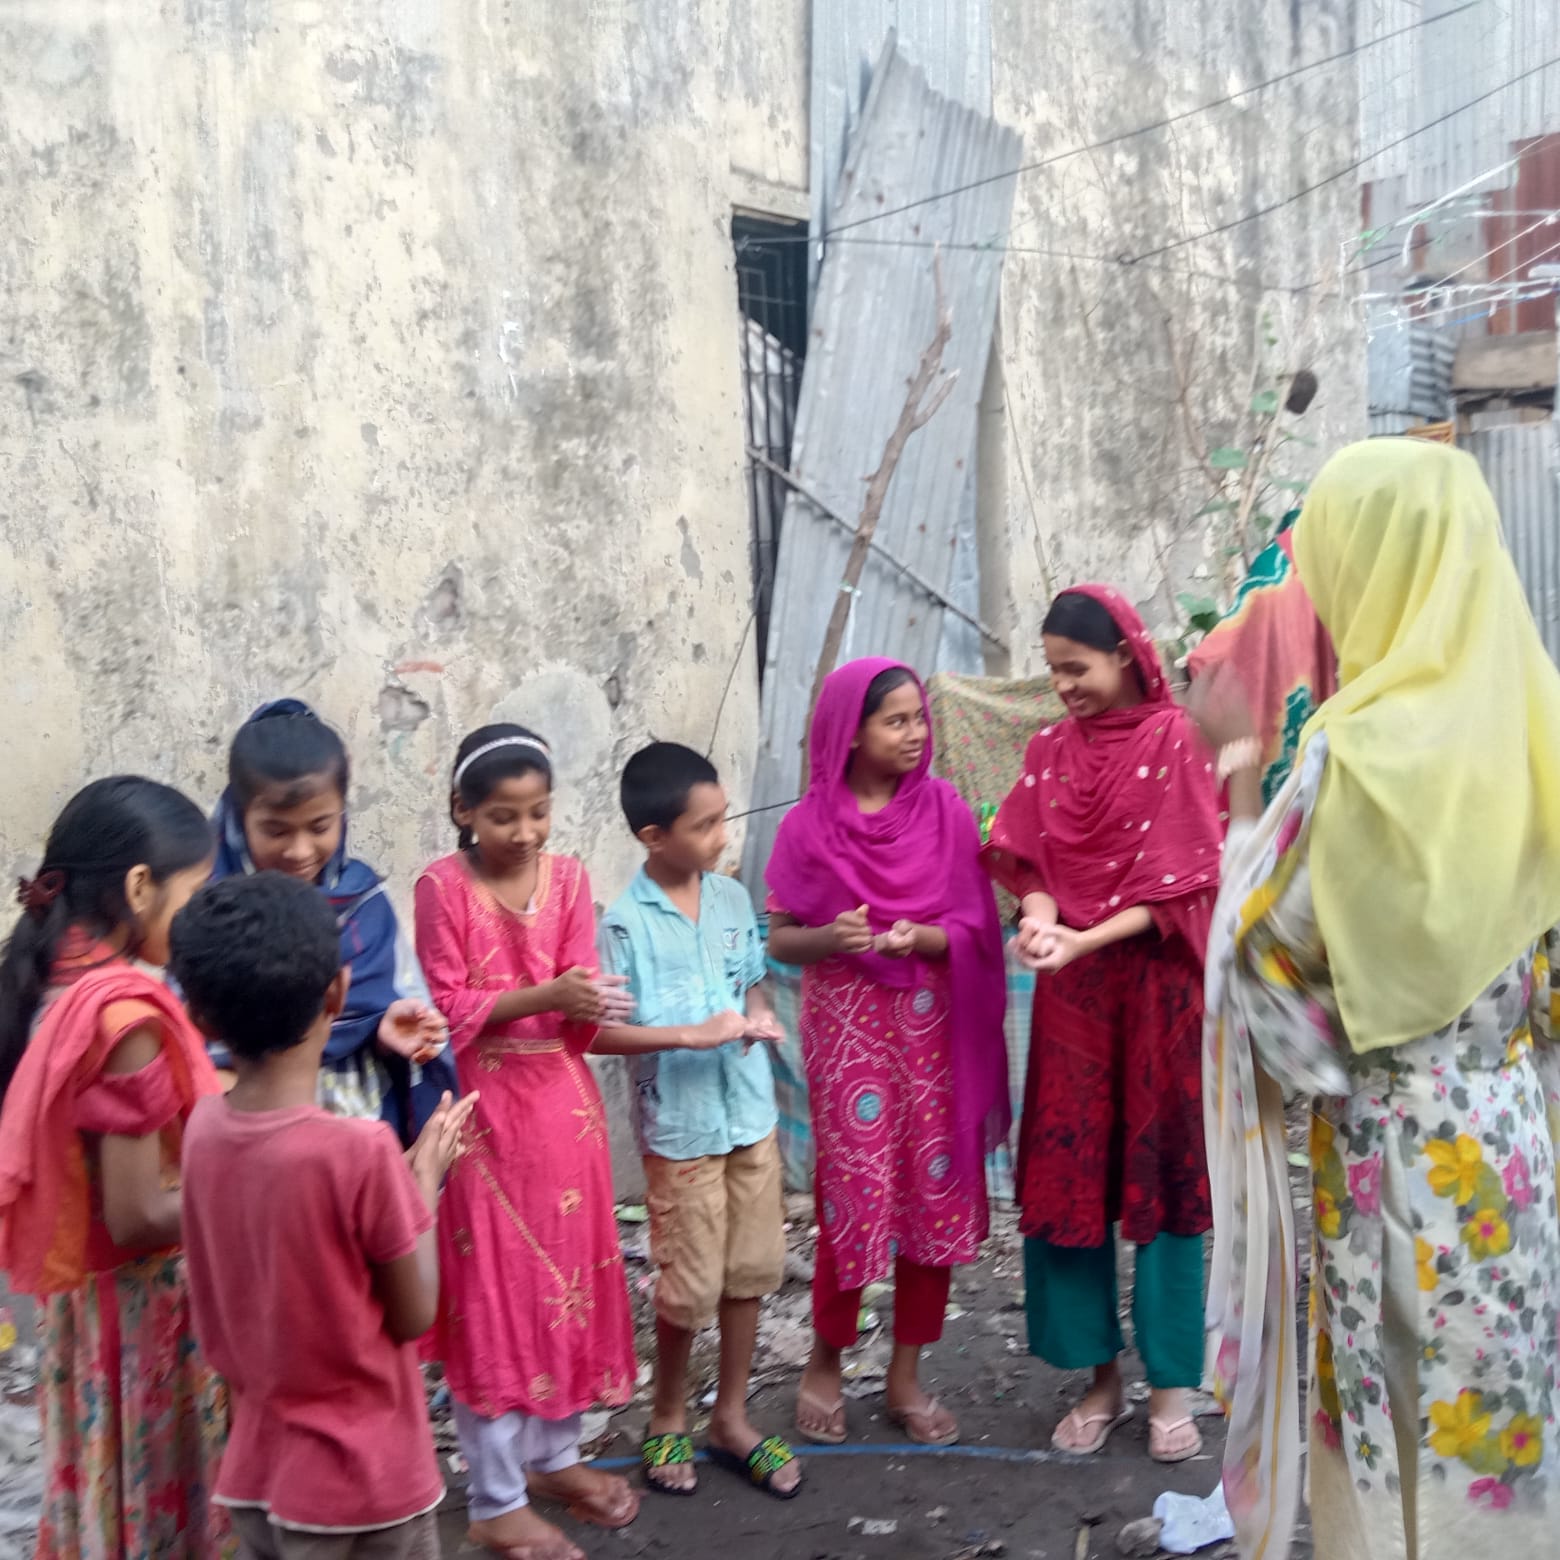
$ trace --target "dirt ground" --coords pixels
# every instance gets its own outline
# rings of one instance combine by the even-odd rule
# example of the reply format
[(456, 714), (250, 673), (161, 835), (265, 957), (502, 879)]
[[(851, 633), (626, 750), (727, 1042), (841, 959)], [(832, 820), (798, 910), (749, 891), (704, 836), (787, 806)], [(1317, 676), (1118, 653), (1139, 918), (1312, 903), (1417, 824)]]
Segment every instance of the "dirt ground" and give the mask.
[[(845, 1448), (799, 1448), (805, 1463), (805, 1486), (799, 1498), (786, 1504), (761, 1495), (722, 1470), (704, 1467), (699, 1495), (689, 1500), (646, 1494), (638, 1522), (620, 1534), (578, 1529), (554, 1512), (590, 1556), (714, 1560), (968, 1560), (1001, 1555), (1020, 1560), (1079, 1560), (1116, 1555), (1122, 1526), (1148, 1516), (1163, 1491), (1206, 1496), (1217, 1482), (1223, 1425), (1211, 1401), (1198, 1401), (1205, 1448), (1201, 1457), (1175, 1468), (1159, 1467), (1146, 1456), (1146, 1390), (1135, 1355), (1126, 1362), (1136, 1417), (1097, 1458), (1067, 1459), (1049, 1451), (1051, 1431), (1084, 1386), (1084, 1375), (1058, 1372), (1027, 1355), (1023, 1315), (1021, 1244), (1011, 1212), (999, 1211), (982, 1262), (957, 1274), (944, 1342), (928, 1353), (926, 1381), (961, 1419), (961, 1447), (937, 1454), (908, 1450), (881, 1413), (893, 1296), (885, 1285), (867, 1291), (864, 1341), (848, 1358), (846, 1393), (852, 1439)], [(786, 1286), (765, 1308), (755, 1372), (754, 1418), (763, 1429), (789, 1435), (796, 1381), (810, 1345), (809, 1298), (813, 1245), (810, 1198), (792, 1198)], [(27, 1560), (42, 1479), (33, 1393), (35, 1355), (24, 1323), (0, 1353), (0, 1560)], [(444, 1392), (431, 1380), (435, 1433), (450, 1490), (441, 1518), (444, 1555), (476, 1556), (465, 1542), (464, 1482)], [(648, 1365), (634, 1405), (588, 1422), (589, 1452), (607, 1463), (627, 1458), (629, 1477), (646, 1417)], [(626, 1209), (621, 1228), (639, 1327), (641, 1360), (651, 1358), (651, 1273), (641, 1209)], [(702, 1400), (714, 1387), (714, 1333), (698, 1340), (690, 1389)], [(1294, 1169), (1295, 1205), (1302, 1226), (1310, 1203), (1303, 1170)], [(1304, 1110), (1291, 1125), (1296, 1158), (1304, 1141)], [(1302, 1525), (1295, 1560), (1310, 1558), (1309, 1525)], [(1201, 1552), (1210, 1557), (1233, 1556), (1233, 1546), (1219, 1545)], [(1130, 1309), (1130, 1272), (1123, 1272), (1122, 1307)], [(1308, 1235), (1301, 1228), (1301, 1268), (1306, 1270)]]
[[(962, 1422), (963, 1442), (949, 1453), (905, 1452), (903, 1437), (884, 1421), (881, 1397), (892, 1300), (887, 1288), (867, 1291), (868, 1332), (848, 1363), (846, 1393), (852, 1439), (845, 1449), (797, 1447), (806, 1467), (803, 1493), (791, 1503), (767, 1498), (720, 1469), (703, 1467), (698, 1495), (685, 1500), (646, 1493), (637, 1523), (618, 1534), (578, 1528), (557, 1512), (548, 1512), (593, 1557), (685, 1557), (694, 1560), (961, 1560), (1003, 1555), (1019, 1560), (1074, 1560), (1117, 1555), (1117, 1536), (1126, 1524), (1148, 1516), (1162, 1491), (1204, 1496), (1217, 1484), (1223, 1425), (1214, 1404), (1198, 1397), (1204, 1454), (1174, 1469), (1153, 1464), (1146, 1454), (1146, 1387), (1135, 1355), (1127, 1363), (1137, 1415), (1095, 1459), (1066, 1459), (1049, 1450), (1051, 1430), (1086, 1383), (1084, 1374), (1057, 1372), (1028, 1355), (1025, 1340), (1020, 1242), (1011, 1214), (1002, 1213), (981, 1262), (955, 1278), (952, 1310), (943, 1343), (928, 1353), (927, 1381)], [(796, 1380), (809, 1345), (808, 1296), (812, 1248), (808, 1199), (794, 1199), (787, 1284), (766, 1307), (755, 1374), (754, 1419), (765, 1430), (789, 1435)], [(451, 1492), (442, 1521), (444, 1554), (469, 1556), (458, 1455), (443, 1413), (435, 1416)], [(636, 1402), (596, 1430), (592, 1452), (605, 1461), (634, 1457), (646, 1417), (643, 1387)], [(649, 1273), (642, 1226), (623, 1225), (641, 1333), (641, 1358), (649, 1358)], [(714, 1337), (700, 1338), (691, 1387), (702, 1398), (714, 1384)], [(1310, 1557), (1307, 1527), (1293, 1554), (1300, 1560)], [(1130, 1274), (1123, 1274), (1122, 1305), (1130, 1308)], [(1202, 1551), (1214, 1557), (1235, 1554), (1232, 1545)]]

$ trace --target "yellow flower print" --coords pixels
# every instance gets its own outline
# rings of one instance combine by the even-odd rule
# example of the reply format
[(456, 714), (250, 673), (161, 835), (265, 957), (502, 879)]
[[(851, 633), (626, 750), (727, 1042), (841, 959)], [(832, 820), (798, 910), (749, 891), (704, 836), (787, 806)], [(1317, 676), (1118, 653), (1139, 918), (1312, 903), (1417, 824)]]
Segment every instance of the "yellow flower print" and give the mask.
[(1322, 1409), (1334, 1425), (1341, 1424), (1344, 1415), (1336, 1380), (1336, 1370), (1331, 1337), (1326, 1331), (1319, 1331), (1316, 1335), (1316, 1352), (1315, 1367), (1317, 1396)]
[(1473, 1256), (1482, 1260), (1502, 1255), (1511, 1249), (1512, 1241), (1509, 1225), (1497, 1210), (1485, 1208), (1476, 1212), (1463, 1228), (1461, 1238)]
[(15, 1346), (18, 1336), (17, 1329), (7, 1312), (0, 1311), (0, 1354), (8, 1352)]
[(1533, 1049), (1534, 1042), (1530, 1023), (1525, 1019), (1508, 1040), (1506, 1058), (1508, 1065), (1515, 1063)]
[(1317, 1187), (1315, 1193), (1315, 1216), (1317, 1229), (1322, 1236), (1335, 1240), (1341, 1233), (1341, 1215), (1335, 1198), (1325, 1188)]
[(1427, 1176), (1431, 1190), (1438, 1196), (1453, 1196), (1458, 1206), (1471, 1200), (1480, 1169), (1483, 1165), (1482, 1148), (1478, 1141), (1466, 1134), (1460, 1134), (1451, 1144), (1436, 1138), (1427, 1143), (1425, 1151), (1434, 1164)]
[(1335, 1140), (1335, 1130), (1332, 1125), (1319, 1115), (1312, 1114), (1310, 1122), (1309, 1147), (1312, 1165), (1317, 1166), (1332, 1151)]
[(1415, 1249), (1418, 1274), (1418, 1287), (1423, 1292), (1434, 1291), (1438, 1282), (1438, 1275), (1435, 1267), (1436, 1251), (1430, 1244), (1421, 1238), (1415, 1237)]
[(1543, 1446), (1542, 1423), (1536, 1416), (1517, 1415), (1500, 1435), (1500, 1450), (1509, 1462), (1518, 1467), (1531, 1467), (1538, 1463), (1542, 1455)]
[(1488, 1434), (1492, 1415), (1480, 1412), (1483, 1397), (1479, 1392), (1465, 1390), (1459, 1393), (1455, 1404), (1442, 1401), (1431, 1403), (1430, 1419), (1434, 1428), (1430, 1437), (1430, 1446), (1437, 1456), (1449, 1459), (1460, 1458), (1477, 1449)]

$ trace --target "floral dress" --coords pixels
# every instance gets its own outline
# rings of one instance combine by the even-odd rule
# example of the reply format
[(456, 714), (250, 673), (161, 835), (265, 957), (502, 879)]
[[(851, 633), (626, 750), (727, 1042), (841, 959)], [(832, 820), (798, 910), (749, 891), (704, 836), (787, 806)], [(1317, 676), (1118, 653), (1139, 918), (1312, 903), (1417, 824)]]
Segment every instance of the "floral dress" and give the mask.
[[(1269, 1206), (1252, 1139), (1283, 1132), (1277, 1085), (1314, 1096), (1309, 1153), (1315, 1227), (1310, 1299), (1309, 1492), (1317, 1555), (1330, 1560), (1464, 1560), (1501, 1553), (1555, 1553), (1560, 1541), (1560, 1215), (1557, 1211), (1556, 1143), (1560, 1141), (1560, 935), (1553, 931), (1513, 961), (1451, 1025), (1412, 1044), (1356, 1055), (1343, 1038), (1312, 906), (1307, 851), (1310, 819), (1327, 754), (1319, 737), (1286, 791), (1256, 888), (1237, 909), (1243, 926), (1231, 959), (1209, 979), (1220, 998), (1208, 1060), (1217, 1224), (1233, 1206), (1215, 1267), (1211, 1314), (1218, 1332), (1220, 1389), (1236, 1403), (1225, 1478), (1246, 1553), (1284, 1554), (1283, 1513), (1267, 1527), (1250, 1519), (1284, 1477), (1285, 1331), (1287, 1207)], [(1267, 1251), (1269, 1326), (1252, 1327), (1250, 1271)], [(1273, 1433), (1238, 1410), (1241, 1386)], [(1242, 1054), (1257, 1066), (1241, 1077)]]

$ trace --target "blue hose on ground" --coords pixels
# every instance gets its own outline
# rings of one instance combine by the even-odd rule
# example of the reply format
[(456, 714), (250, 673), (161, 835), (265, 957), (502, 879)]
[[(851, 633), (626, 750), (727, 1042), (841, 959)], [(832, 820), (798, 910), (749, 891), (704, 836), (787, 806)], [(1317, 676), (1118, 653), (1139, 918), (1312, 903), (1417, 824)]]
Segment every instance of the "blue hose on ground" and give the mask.
[[(859, 1443), (850, 1445), (804, 1445), (796, 1448), (798, 1456), (807, 1460), (823, 1457), (871, 1456), (903, 1458), (916, 1457), (950, 1457), (1034, 1465), (1039, 1464), (1083, 1462), (1084, 1458), (1044, 1449), (1017, 1449), (972, 1445), (933, 1446), (916, 1443)], [(640, 1458), (629, 1456), (595, 1460), (591, 1466), (610, 1472), (640, 1467)], [(695, 1462), (705, 1463), (708, 1457), (702, 1450), (695, 1455)]]

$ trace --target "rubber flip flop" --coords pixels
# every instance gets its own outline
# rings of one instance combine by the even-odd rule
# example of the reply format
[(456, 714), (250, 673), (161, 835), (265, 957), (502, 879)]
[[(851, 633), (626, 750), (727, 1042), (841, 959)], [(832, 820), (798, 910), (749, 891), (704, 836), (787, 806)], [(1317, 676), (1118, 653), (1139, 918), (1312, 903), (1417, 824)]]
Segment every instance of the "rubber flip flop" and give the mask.
[(1150, 1458), (1161, 1464), (1173, 1465), (1192, 1459), (1203, 1451), (1203, 1441), (1199, 1430), (1194, 1444), (1183, 1450), (1171, 1453), (1162, 1453), (1153, 1449), (1156, 1438), (1162, 1443), (1178, 1431), (1188, 1427), (1196, 1428), (1194, 1420), (1188, 1416), (1168, 1423), (1149, 1419)]
[(1068, 1445), (1059, 1441), (1053, 1432), (1052, 1446), (1055, 1450), (1077, 1456), (1092, 1456), (1103, 1450), (1114, 1430), (1130, 1421), (1132, 1417), (1131, 1409), (1124, 1409), (1114, 1414), (1097, 1414), (1086, 1417), (1079, 1416), (1075, 1408), (1063, 1420), (1063, 1425), (1069, 1420), (1075, 1421), (1079, 1429), (1087, 1431), (1096, 1426), (1100, 1427), (1093, 1440), (1083, 1445)]
[(838, 1414), (842, 1420), (845, 1412), (845, 1403), (842, 1396), (832, 1407), (827, 1406), (811, 1394), (799, 1391), (797, 1402), (797, 1415), (795, 1427), (798, 1436), (814, 1444), (827, 1445), (838, 1445), (846, 1442), (848, 1431), (843, 1425), (839, 1429), (811, 1430), (801, 1423), (801, 1413), (804, 1407), (821, 1420), (832, 1422)]
[(888, 1409), (887, 1417), (892, 1424), (903, 1429), (910, 1440), (917, 1444), (932, 1446), (945, 1446), (954, 1444), (959, 1440), (960, 1430), (956, 1422), (952, 1423), (946, 1431), (934, 1435), (917, 1427), (922, 1423), (932, 1420), (942, 1407), (938, 1400), (932, 1399), (925, 1407), (906, 1409)]

